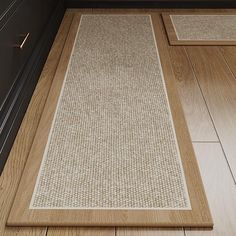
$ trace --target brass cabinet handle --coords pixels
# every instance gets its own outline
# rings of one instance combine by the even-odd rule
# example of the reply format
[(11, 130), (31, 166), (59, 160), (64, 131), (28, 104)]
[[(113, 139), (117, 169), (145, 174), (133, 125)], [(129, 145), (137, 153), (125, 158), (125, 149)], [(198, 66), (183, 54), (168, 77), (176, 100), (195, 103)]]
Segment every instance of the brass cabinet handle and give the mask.
[(29, 37), (30, 33), (25, 34), (27, 35), (21, 35), (19, 36), (24, 36), (23, 41), (19, 44), (12, 45), (15, 47), (20, 49), (24, 49), (23, 48), (26, 42)]

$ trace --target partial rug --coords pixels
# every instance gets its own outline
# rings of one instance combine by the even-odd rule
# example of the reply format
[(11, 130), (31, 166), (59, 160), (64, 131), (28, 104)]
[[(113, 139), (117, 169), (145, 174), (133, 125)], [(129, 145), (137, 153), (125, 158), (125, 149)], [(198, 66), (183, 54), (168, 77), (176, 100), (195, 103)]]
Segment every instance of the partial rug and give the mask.
[(179, 14), (173, 13), (163, 13), (162, 15), (164, 22), (169, 41), (171, 45), (236, 45), (236, 15), (226, 14), (210, 13), (212, 14), (190, 13), (185, 13)]
[(192, 146), (174, 83), (160, 15), (134, 15), (130, 14), (118, 15), (85, 15), (75, 14), (73, 21), (48, 98), (32, 147), (7, 224), (13, 226), (115, 226), (212, 227), (212, 220)]

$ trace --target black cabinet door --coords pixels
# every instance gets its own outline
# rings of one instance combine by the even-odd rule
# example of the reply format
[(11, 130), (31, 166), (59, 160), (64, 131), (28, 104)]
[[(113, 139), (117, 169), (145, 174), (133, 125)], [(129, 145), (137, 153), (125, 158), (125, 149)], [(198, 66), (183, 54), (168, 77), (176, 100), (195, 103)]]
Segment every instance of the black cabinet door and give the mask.
[(45, 22), (42, 21), (41, 17), (43, 14), (43, 1), (25, 0), (19, 7), (15, 13), (11, 17), (5, 25), (0, 32), (0, 113), (7, 100), (21, 72), (29, 57), (32, 52), (35, 45), (44, 27)]

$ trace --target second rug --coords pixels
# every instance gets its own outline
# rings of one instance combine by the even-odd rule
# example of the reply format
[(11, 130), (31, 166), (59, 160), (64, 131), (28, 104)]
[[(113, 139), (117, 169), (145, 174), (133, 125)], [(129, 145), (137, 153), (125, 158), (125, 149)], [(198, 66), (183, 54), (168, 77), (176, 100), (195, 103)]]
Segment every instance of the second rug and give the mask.
[(228, 13), (209, 13), (205, 14), (200, 12), (185, 12), (180, 14), (172, 13), (163, 13), (162, 15), (164, 22), (169, 41), (171, 45), (236, 45), (236, 15)]

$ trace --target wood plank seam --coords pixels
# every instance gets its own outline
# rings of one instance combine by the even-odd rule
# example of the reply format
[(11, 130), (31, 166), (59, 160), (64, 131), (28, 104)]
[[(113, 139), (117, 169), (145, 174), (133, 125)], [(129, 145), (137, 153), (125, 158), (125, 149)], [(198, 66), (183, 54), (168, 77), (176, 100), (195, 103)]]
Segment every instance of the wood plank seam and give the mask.
[(203, 98), (207, 109), (211, 120), (217, 136), (219, 140), (220, 145), (223, 151), (224, 156), (226, 161), (232, 177), (235, 184), (236, 184), (236, 180), (234, 176), (228, 160), (224, 149), (219, 135), (217, 129), (215, 125), (214, 120), (211, 113), (205, 97), (200, 84), (196, 74), (195, 71), (194, 67), (191, 60), (190, 59), (189, 55), (186, 49), (186, 47), (184, 47), (187, 56), (193, 71), (195, 75), (196, 80), (198, 84), (199, 88)]
[[(168, 46), (169, 53), (171, 60), (172, 67), (175, 75), (175, 79), (179, 95), (181, 99), (182, 106), (185, 113), (185, 115), (192, 141), (219, 141), (215, 133), (215, 129), (214, 128), (208, 112), (205, 106), (204, 101), (199, 89), (195, 76), (193, 72), (186, 54), (182, 46)], [(202, 135), (202, 132), (207, 132), (206, 135)], [(166, 39), (167, 42), (167, 36)]]
[(202, 173), (202, 175), (205, 181), (204, 182), (210, 203), (214, 219), (215, 225), (214, 230), (210, 232), (200, 228), (196, 230), (186, 228), (186, 235), (189, 236), (213, 236), (220, 235), (235, 236), (236, 230), (236, 226), (234, 222), (236, 209), (235, 201), (236, 197), (235, 193), (236, 193), (235, 185), (228, 168), (220, 144), (214, 144), (210, 143), (208, 144), (196, 144), (194, 145), (198, 160)]
[(230, 66), (227, 59), (226, 58), (223, 52), (221, 51), (223, 50), (219, 50), (219, 54), (220, 53), (222, 57), (225, 62), (225, 63), (227, 66), (232, 75), (232, 76), (236, 81), (236, 76)]

